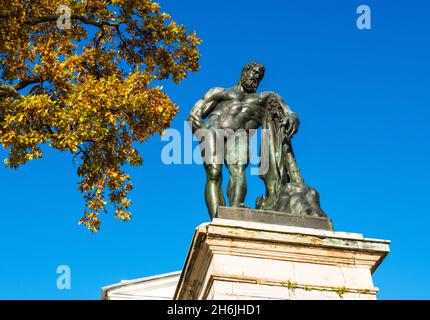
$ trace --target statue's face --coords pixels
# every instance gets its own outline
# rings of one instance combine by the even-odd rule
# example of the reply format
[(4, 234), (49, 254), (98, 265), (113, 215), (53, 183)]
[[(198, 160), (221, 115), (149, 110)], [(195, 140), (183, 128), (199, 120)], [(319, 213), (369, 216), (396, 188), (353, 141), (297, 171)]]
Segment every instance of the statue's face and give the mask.
[(241, 77), (241, 84), (246, 93), (255, 93), (258, 87), (261, 80), (262, 76), (260, 68), (256, 67), (252, 68), (247, 69), (249, 70), (244, 70)]

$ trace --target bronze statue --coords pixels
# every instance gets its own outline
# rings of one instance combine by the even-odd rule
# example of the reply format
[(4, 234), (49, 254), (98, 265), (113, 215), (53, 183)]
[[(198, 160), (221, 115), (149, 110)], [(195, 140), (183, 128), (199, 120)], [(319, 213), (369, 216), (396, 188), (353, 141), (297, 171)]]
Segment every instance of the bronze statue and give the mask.
[[(243, 207), (247, 188), (245, 171), (248, 165), (249, 159), (248, 141), (257, 128), (263, 127), (262, 158), (262, 165), (267, 169), (259, 175), (265, 182), (267, 194), (257, 199), (256, 208), (291, 213), (301, 212), (310, 215), (326, 217), (324, 212), (320, 209), (318, 191), (305, 185), (295, 161), (291, 145), (291, 139), (298, 129), (299, 120), (296, 114), (291, 111), (284, 101), (278, 94), (269, 91), (259, 93), (255, 92), (264, 76), (265, 69), (262, 64), (254, 62), (244, 65), (239, 82), (234, 86), (228, 89), (217, 87), (211, 89), (195, 105), (188, 116), (188, 120), (195, 135), (204, 145), (202, 149), (202, 156), (207, 177), (205, 191), (205, 198), (210, 216), (214, 218), (218, 206), (225, 206), (225, 201), (222, 189), (222, 166), (224, 161), (230, 174), (227, 190), (230, 207)], [(245, 132), (246, 138), (235, 143), (227, 143), (229, 137), (238, 132)]]

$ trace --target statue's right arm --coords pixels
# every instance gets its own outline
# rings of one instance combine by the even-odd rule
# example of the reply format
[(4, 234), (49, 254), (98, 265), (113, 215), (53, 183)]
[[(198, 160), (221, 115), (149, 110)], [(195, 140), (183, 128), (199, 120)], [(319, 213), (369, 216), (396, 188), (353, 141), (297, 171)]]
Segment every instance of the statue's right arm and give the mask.
[(204, 120), (215, 108), (218, 102), (222, 99), (225, 89), (216, 87), (211, 89), (206, 93), (202, 99), (198, 100), (194, 106), (191, 110), (187, 120), (190, 124), (193, 133), (199, 129), (204, 128), (206, 124)]

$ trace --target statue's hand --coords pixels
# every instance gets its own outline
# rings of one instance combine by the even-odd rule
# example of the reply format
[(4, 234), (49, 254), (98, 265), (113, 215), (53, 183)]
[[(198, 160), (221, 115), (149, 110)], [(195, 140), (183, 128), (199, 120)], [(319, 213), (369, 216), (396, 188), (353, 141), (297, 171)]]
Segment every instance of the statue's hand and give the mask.
[(190, 115), (187, 120), (190, 122), (191, 122), (191, 128), (193, 133), (194, 133), (198, 130), (207, 128), (207, 123), (202, 119), (194, 115)]
[(289, 138), (293, 137), (297, 132), (300, 124), (300, 122), (299, 118), (296, 113), (292, 112), (289, 112), (288, 115), (288, 121), (289, 123), (286, 133)]

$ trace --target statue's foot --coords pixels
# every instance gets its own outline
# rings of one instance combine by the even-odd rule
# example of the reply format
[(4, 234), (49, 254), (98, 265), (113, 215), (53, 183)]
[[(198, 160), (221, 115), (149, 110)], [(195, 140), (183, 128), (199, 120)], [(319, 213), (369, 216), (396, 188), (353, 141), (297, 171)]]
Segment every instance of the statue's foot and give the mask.
[(239, 204), (232, 204), (231, 207), (236, 208), (242, 208), (251, 209), (251, 207), (243, 204), (243, 203)]

